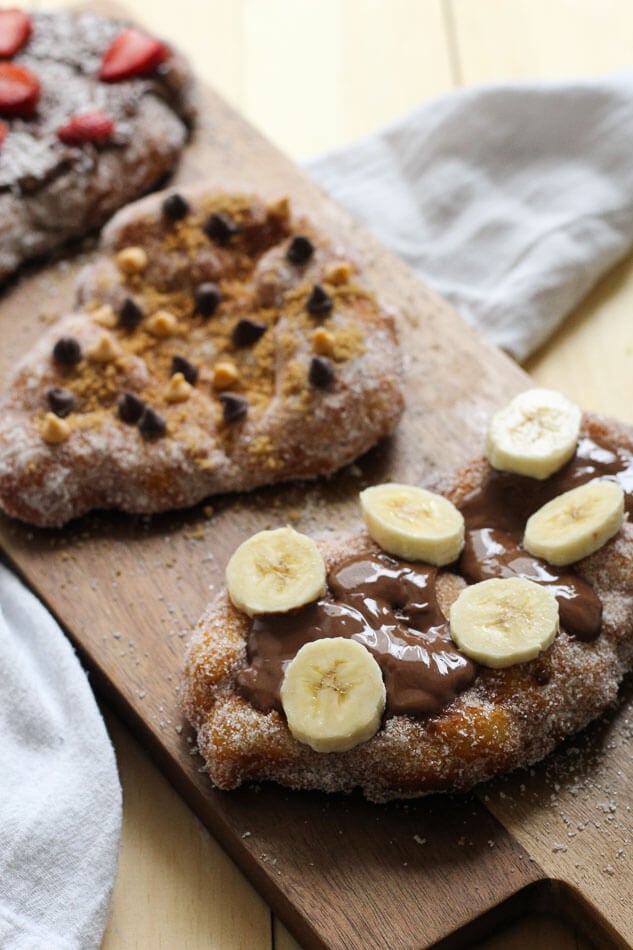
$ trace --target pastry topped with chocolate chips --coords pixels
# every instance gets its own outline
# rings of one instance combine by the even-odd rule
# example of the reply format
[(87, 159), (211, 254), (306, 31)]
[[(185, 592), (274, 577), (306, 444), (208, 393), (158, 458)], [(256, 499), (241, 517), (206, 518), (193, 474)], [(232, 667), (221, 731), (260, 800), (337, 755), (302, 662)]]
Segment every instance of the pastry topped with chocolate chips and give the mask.
[[(192, 76), (186, 63), (174, 50), (159, 39), (127, 23), (86, 12), (27, 13), (16, 9), (0, 10), (0, 215), (3, 225), (0, 235), (0, 281), (25, 261), (40, 256), (102, 224), (122, 205), (143, 195), (173, 169), (188, 138), (195, 111)], [(174, 201), (166, 213), (177, 219), (182, 210)]]
[(8, 514), (39, 525), (57, 526), (93, 508), (115, 508), (140, 514), (188, 506), (211, 494), (328, 474), (349, 463), (393, 431), (402, 411), (401, 366), (393, 320), (363, 283), (360, 271), (347, 252), (306, 219), (293, 214), (289, 201), (196, 189), (152, 195), (120, 211), (105, 229), (99, 256), (79, 275), (75, 310), (50, 327), (16, 368), (2, 401), (0, 424), (0, 504)]

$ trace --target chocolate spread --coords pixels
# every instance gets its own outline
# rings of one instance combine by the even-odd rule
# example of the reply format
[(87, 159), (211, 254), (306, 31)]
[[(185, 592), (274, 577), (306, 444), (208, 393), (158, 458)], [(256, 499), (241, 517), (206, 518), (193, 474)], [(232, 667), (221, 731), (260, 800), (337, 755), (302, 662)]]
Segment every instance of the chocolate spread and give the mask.
[[(366, 645), (383, 670), (387, 696), (386, 715), (405, 714), (420, 716), (437, 714), (474, 681), (477, 666), (459, 651), (451, 640), (448, 625), (436, 599), (437, 569), (425, 564), (406, 563), (388, 556), (367, 554), (339, 563), (328, 575), (328, 592), (325, 598), (289, 614), (260, 616), (253, 621), (247, 644), (249, 666), (238, 675), (238, 687), (253, 705), (262, 710), (281, 709), (279, 694), (285, 668), (304, 643), (324, 637), (351, 637)], [(591, 586), (570, 569), (559, 570), (522, 550), (521, 543), (526, 519), (550, 499), (596, 477), (611, 476), (623, 486), (627, 511), (633, 510), (633, 454), (623, 449), (582, 437), (574, 458), (550, 478), (543, 481), (490, 469), (481, 486), (468, 495), (460, 506), (466, 524), (466, 543), (456, 570), (470, 583), (493, 577), (524, 577), (552, 588), (560, 607), (561, 625), (571, 634), (585, 641), (595, 638), (600, 630), (602, 606)]]
[(629, 451), (584, 437), (579, 442), (575, 456), (549, 479), (539, 480), (490, 468), (482, 484), (465, 498), (460, 507), (465, 520), (466, 539), (458, 570), (471, 583), (494, 577), (523, 577), (551, 587), (559, 604), (561, 624), (568, 632), (582, 640), (591, 640), (598, 636), (601, 624), (602, 604), (590, 585), (571, 570), (560, 571), (543, 560), (531, 556), (521, 546), (525, 523), (531, 515), (554, 497), (598, 477), (610, 476), (620, 483), (625, 493), (625, 506), (629, 512), (633, 507), (633, 457)]
[(491, 578), (522, 577), (540, 584), (550, 587), (559, 605), (560, 624), (581, 640), (592, 640), (599, 634), (601, 623), (602, 605), (591, 586), (572, 571), (560, 571), (541, 559), (533, 557), (520, 547), (519, 540), (510, 533), (490, 528), (467, 530), (464, 549), (460, 560), (459, 571), (470, 584)]
[(286, 665), (305, 643), (325, 637), (352, 637), (367, 647), (382, 668), (387, 692), (387, 714), (429, 715), (440, 711), (474, 680), (477, 666), (457, 649), (450, 636), (447, 622), (437, 603), (435, 588), (437, 569), (427, 565), (402, 562), (385, 555), (366, 555), (345, 560), (328, 575), (328, 587), (332, 596), (285, 615), (271, 615), (254, 618), (248, 641), (249, 667), (238, 676), (238, 685), (256, 707), (264, 711), (281, 708), (279, 692)]

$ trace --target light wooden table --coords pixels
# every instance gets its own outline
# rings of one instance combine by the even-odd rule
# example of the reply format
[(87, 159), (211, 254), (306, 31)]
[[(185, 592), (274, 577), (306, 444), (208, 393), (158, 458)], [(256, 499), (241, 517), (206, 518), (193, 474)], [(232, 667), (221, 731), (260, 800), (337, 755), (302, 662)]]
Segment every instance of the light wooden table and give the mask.
[[(126, 7), (134, 16), (187, 52), (196, 70), (284, 151), (296, 160), (349, 141), (423, 101), (459, 86), (489, 81), (599, 75), (632, 66), (633, 4), (630, 0), (207, 0), (127, 0)], [(292, 950), (298, 946), (117, 720), (105, 711), (117, 752), (124, 791), (124, 824), (120, 866), (103, 950), (142, 948), (237, 950)], [(633, 420), (633, 257), (610, 273), (527, 367), (537, 381), (562, 390), (582, 406)], [(486, 942), (485, 948), (530, 948), (548, 943), (554, 949), (588, 946), (562, 923), (547, 918), (522, 922)], [(32, 7), (63, 5), (48, 1)]]

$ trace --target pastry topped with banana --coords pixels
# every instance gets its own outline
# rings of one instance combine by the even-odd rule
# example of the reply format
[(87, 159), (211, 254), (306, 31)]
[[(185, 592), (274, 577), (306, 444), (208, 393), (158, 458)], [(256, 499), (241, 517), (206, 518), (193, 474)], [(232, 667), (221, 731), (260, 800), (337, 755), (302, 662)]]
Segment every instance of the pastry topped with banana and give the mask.
[(186, 656), (184, 710), (198, 731), (198, 745), (214, 785), (228, 790), (246, 781), (273, 780), (289, 787), (349, 792), (359, 787), (372, 802), (466, 789), (500, 773), (535, 762), (615, 702), (620, 681), (633, 664), (633, 535), (627, 514), (633, 507), (633, 432), (614, 422), (584, 414), (558, 392), (531, 388), (491, 417), (484, 454), (431, 491), (414, 485), (382, 484), (361, 491), (360, 504), (365, 529), (349, 536), (316, 541), (286, 526), (259, 533), (241, 543), (227, 565), (225, 589), (200, 619)]

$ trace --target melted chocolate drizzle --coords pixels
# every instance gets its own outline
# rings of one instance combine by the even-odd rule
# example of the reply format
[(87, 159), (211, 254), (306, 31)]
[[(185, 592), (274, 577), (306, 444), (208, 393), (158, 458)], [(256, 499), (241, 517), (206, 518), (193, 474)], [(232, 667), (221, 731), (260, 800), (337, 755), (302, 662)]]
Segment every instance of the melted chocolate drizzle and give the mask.
[(328, 637), (349, 637), (358, 640), (373, 654), (383, 671), (387, 694), (387, 714), (429, 715), (440, 711), (474, 680), (477, 666), (457, 649), (450, 636), (447, 622), (437, 602), (435, 588), (437, 569), (426, 565), (400, 562), (384, 555), (366, 555), (346, 560), (329, 574), (328, 585), (334, 599), (318, 601), (290, 614), (261, 616), (254, 620), (248, 642), (249, 667), (238, 675), (238, 686), (260, 710), (281, 709), (279, 691), (286, 666), (306, 642)]
[[(328, 576), (328, 593), (325, 598), (289, 614), (260, 616), (253, 621), (247, 644), (248, 667), (238, 675), (238, 689), (260, 710), (281, 709), (279, 692), (285, 669), (304, 643), (327, 637), (352, 637), (367, 646), (382, 668), (387, 692), (387, 715), (405, 714), (419, 716), (436, 715), (475, 680), (477, 666), (457, 649), (450, 637), (448, 623), (436, 600), (437, 569), (425, 564), (406, 563), (387, 556), (368, 554), (342, 561)], [(523, 577), (551, 587), (559, 604), (562, 627), (581, 640), (592, 640), (600, 633), (602, 604), (590, 585), (570, 568), (561, 570), (529, 554), (520, 546), (527, 518), (550, 499), (596, 477), (612, 477), (624, 487), (626, 510), (633, 511), (633, 455), (625, 449), (583, 436), (573, 459), (551, 477), (543, 481), (490, 469), (480, 485), (460, 504), (466, 527), (466, 543), (456, 570), (471, 584), (492, 577)]]
[(571, 569), (560, 571), (543, 560), (529, 555), (521, 546), (525, 523), (531, 515), (554, 497), (599, 477), (608, 477), (620, 482), (625, 493), (625, 505), (628, 511), (633, 510), (633, 456), (627, 450), (599, 443), (588, 437), (582, 437), (574, 457), (554, 475), (542, 481), (525, 476), (490, 469), (482, 484), (465, 498), (460, 507), (465, 520), (466, 541), (459, 565), (459, 572), (471, 583), (494, 577), (523, 577), (551, 587), (559, 604), (561, 624), (571, 634), (582, 640), (588, 641), (597, 638), (601, 627), (602, 605), (591, 586)]

